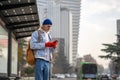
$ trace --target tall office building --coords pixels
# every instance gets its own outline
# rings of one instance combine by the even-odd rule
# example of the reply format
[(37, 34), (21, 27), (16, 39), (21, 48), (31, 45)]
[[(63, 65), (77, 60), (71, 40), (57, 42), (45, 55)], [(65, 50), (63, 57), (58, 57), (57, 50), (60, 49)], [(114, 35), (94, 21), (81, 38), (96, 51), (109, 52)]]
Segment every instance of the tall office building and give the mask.
[(60, 37), (64, 39), (65, 43), (65, 48), (64, 46), (65, 50), (64, 48), (65, 52), (64, 50), (65, 54), (65, 55), (67, 59), (70, 64), (73, 64), (72, 57), (73, 56), (72, 53), (72, 15), (71, 11), (67, 8), (61, 7), (60, 13), (61, 11), (60, 16), (60, 24), (61, 22), (60, 28), (61, 34), (60, 32)]
[(72, 43), (72, 48), (73, 52), (72, 50), (72, 57), (74, 65), (73, 63), (74, 66), (75, 63), (77, 58), (77, 54), (78, 50), (77, 51), (78, 43), (78, 39), (79, 29), (80, 15), (80, 4), (81, 0), (62, 0), (61, 2), (61, 6), (68, 8), (69, 8), (70, 12), (71, 10), (72, 16), (72, 41), (73, 45)]
[(117, 35), (120, 35), (120, 19), (118, 20), (117, 21)]
[[(48, 18), (49, 18), (53, 21), (53, 25), (52, 30), (51, 32), (53, 37), (58, 38), (63, 37), (64, 34), (65, 39), (67, 39), (64, 41), (68, 41), (67, 40), (69, 41), (64, 44), (66, 44), (65, 47), (66, 48), (65, 51), (64, 51), (68, 61), (70, 62), (68, 63), (73, 63), (73, 66), (76, 62), (77, 56), (78, 37), (79, 31), (79, 27), (80, 11), (80, 1), (82, 0), (59, 0), (59, 1), (56, 5), (54, 1), (58, 1), (56, 0), (37, 0), (39, 14), (40, 16), (40, 21), (41, 23), (43, 19), (47, 17)], [(68, 38), (66, 36), (65, 38), (66, 35), (69, 36), (73, 36)], [(64, 32), (62, 31), (66, 30), (66, 31), (65, 35)], [(61, 9), (66, 8), (66, 11), (65, 9), (63, 10)], [(70, 44), (73, 46), (68, 46)], [(72, 19), (73, 20), (68, 20), (68, 19)], [(72, 16), (69, 15), (73, 14), (72, 15)], [(70, 16), (67, 16), (68, 15)], [(69, 47), (66, 47), (67, 46)]]

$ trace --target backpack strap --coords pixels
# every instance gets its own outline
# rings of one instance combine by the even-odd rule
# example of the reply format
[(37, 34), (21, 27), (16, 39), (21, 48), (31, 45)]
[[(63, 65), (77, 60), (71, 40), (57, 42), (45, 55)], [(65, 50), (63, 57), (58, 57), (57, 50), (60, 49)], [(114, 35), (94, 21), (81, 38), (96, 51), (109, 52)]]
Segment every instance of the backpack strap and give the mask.
[(38, 29), (38, 42), (40, 42), (40, 31)]

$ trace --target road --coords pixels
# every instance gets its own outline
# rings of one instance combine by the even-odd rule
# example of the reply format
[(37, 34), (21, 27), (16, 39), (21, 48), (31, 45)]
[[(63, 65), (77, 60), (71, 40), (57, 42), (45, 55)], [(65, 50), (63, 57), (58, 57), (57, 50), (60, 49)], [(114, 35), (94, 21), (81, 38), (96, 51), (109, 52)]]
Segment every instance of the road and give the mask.
[(52, 78), (51, 80), (76, 80), (76, 78), (58, 78), (60, 79), (56, 78)]
[[(51, 78), (51, 80), (76, 80), (76, 78)], [(34, 80), (34, 78), (32, 77), (24, 77), (23, 79), (23, 77), (19, 80)]]

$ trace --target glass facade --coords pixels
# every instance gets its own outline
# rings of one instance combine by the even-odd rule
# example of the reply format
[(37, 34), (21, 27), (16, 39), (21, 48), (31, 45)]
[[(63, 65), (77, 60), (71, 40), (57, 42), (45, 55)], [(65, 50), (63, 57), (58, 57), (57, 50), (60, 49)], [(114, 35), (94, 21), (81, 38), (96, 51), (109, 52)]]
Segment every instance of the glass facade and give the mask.
[(18, 45), (17, 41), (13, 38), (12, 39), (12, 56), (11, 60), (12, 58), (11, 62), (12, 60), (12, 64), (11, 67), (12, 65), (11, 70), (11, 74), (17, 74), (17, 68), (18, 56)]
[(7, 67), (8, 53), (8, 33), (0, 24), (0, 74), (4, 76), (7, 75)]
[[(7, 76), (8, 71), (6, 70), (8, 70), (7, 67), (9, 66), (8, 63), (8, 33), (0, 24), (0, 64), (3, 64), (1, 65), (0, 66), (0, 76)], [(12, 43), (11, 47), (12, 45), (11, 49), (12, 53), (11, 51), (12, 56), (11, 61), (11, 74), (15, 74), (16, 76), (17, 72), (17, 68), (18, 56), (18, 44), (16, 40), (12, 37)]]

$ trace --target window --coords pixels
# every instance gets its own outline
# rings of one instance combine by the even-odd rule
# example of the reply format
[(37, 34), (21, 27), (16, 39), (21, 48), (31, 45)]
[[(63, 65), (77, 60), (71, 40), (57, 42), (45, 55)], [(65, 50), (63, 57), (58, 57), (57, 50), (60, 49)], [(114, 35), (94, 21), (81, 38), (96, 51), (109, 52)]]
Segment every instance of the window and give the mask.
[(94, 64), (85, 64), (82, 66), (83, 74), (96, 74), (97, 72), (97, 66)]
[[(7, 67), (8, 53), (8, 34), (6, 30), (5, 32), (5, 30), (0, 24), (0, 64), (3, 64), (0, 66), (1, 68), (0, 69), (0, 73), (5, 74), (7, 73)], [(5, 76), (4, 74), (3, 76)]]

